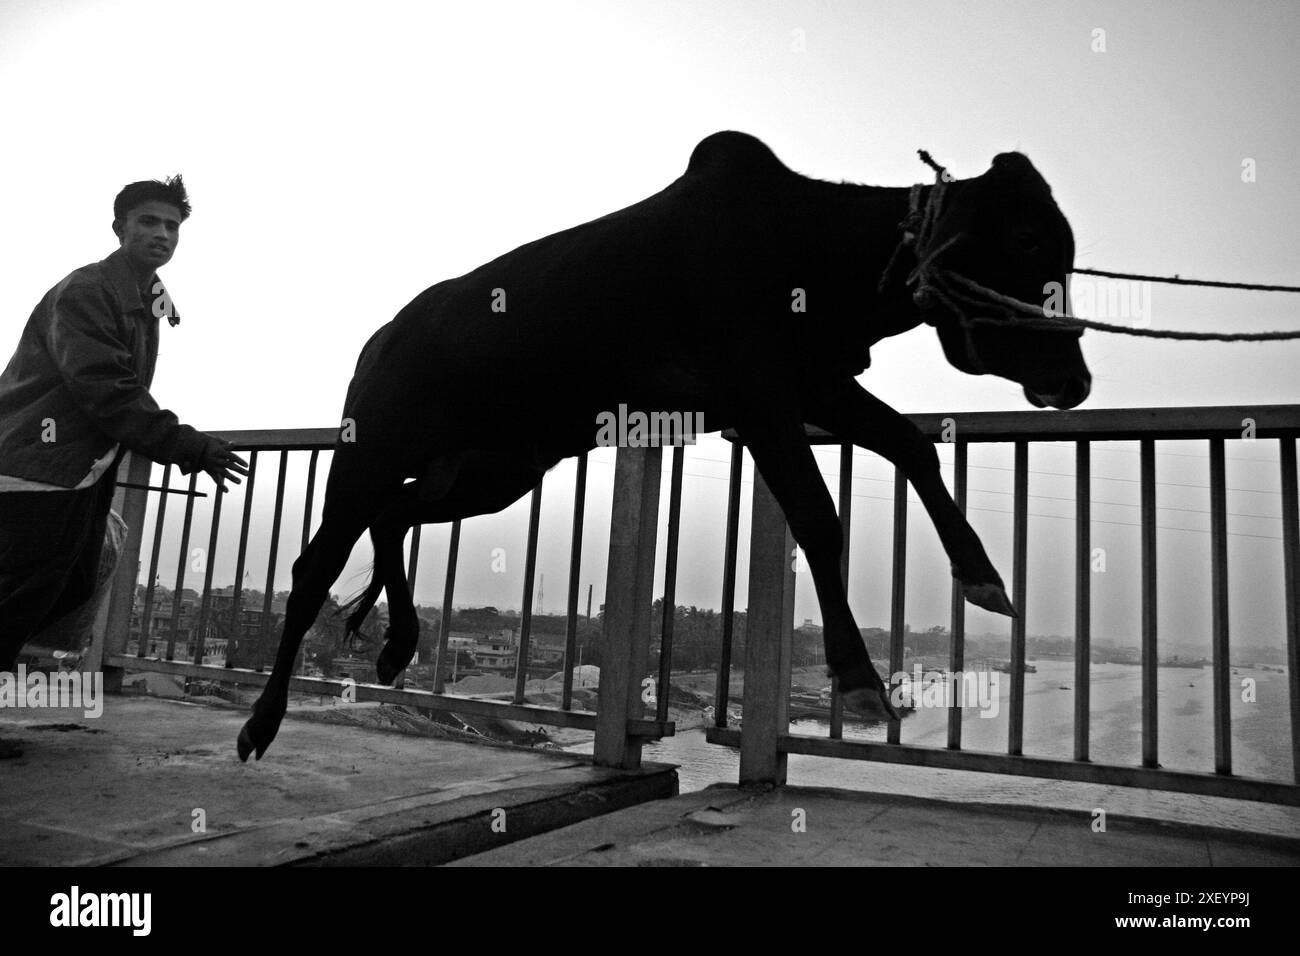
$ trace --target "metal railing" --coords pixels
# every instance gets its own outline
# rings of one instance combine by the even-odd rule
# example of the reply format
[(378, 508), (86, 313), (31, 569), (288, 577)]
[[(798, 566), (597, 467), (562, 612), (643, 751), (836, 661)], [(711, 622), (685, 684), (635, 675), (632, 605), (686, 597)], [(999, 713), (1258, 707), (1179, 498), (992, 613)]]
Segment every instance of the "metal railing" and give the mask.
[[(356, 699), (595, 731), (595, 759), (601, 765), (629, 768), (639, 767), (643, 741), (673, 734), (665, 693), (652, 720), (644, 718), (641, 685), (649, 654), (650, 621), (643, 609), (651, 606), (662, 449), (618, 449), (616, 457), (601, 669), (596, 713), (573, 710), (573, 680), (587, 464), (586, 455), (579, 458), (574, 502), (562, 692), (558, 708), (525, 703), (542, 484), (533, 491), (528, 533), (524, 591), (513, 700), (509, 702), (446, 693), (444, 681), (461, 523), (452, 524), (432, 692), (303, 676), (292, 677), (291, 688), (302, 693), (341, 696), (347, 689)], [(334, 447), (336, 431), (329, 429), (223, 432), (236, 451), (247, 452), (249, 472), (244, 484), (242, 518), (230, 606), (219, 611), (228, 617), (231, 636), (240, 634), (244, 580), (260, 456), (279, 453), (266, 575), (253, 668), (204, 664), (203, 636), (217, 612), (212, 597), (223, 494), (212, 494), (209, 538), (191, 662), (174, 659), (186, 577), (192, 572), (190, 538), (195, 516), (197, 472), (189, 477), (172, 600), (171, 627), (163, 655), (147, 654), (146, 632), (151, 626), (172, 474), (171, 466), (163, 467), (160, 492), (120, 486), (113, 503), (131, 531), (113, 579), (106, 614), (101, 614), (89, 665), (104, 668), (109, 688), (120, 687), (124, 672), (155, 672), (241, 685), (264, 686), (269, 677), (263, 663), (273, 656), (279, 629), (272, 613), (278, 550), (284, 526), (286, 481), (292, 453), (309, 454), (301, 535), (303, 548), (309, 540), (319, 454)], [(128, 655), (127, 648), (141, 562), (141, 544), (150, 493), (157, 499), (138, 650)], [(148, 486), (154, 463), (131, 454), (123, 483)], [(421, 532), (417, 526), (412, 533), (407, 578), (414, 592)], [(677, 463), (670, 534), (676, 542), (681, 476)], [(671, 653), (664, 653), (663, 667), (671, 668)]]
[[(954, 453), (956, 503), (966, 511), (968, 446), (973, 443), (1008, 442), (1014, 445), (1012, 602), (1023, 613), (1011, 623), (1009, 735), (1005, 754), (962, 748), (962, 711), (955, 701), (949, 710), (946, 748), (901, 744), (899, 721), (890, 721), (884, 743), (843, 740), (839, 694), (833, 691), (829, 738), (790, 734), (789, 710), (795, 574), (790, 563), (795, 544), (778, 505), (757, 472), (754, 481), (742, 732), (727, 726), (742, 447), (733, 445), (724, 578), (723, 643), (710, 742), (740, 748), (740, 782), (784, 783), (787, 755), (793, 753), (1032, 776), (1300, 805), (1300, 668), (1296, 667), (1300, 609), (1300, 518), (1297, 513), (1296, 437), (1300, 435), (1300, 406), (1262, 406), (960, 414)], [(1252, 421), (1256, 440), (1277, 440), (1280, 453), (1282, 549), (1291, 753), (1295, 784), (1239, 776), (1232, 771), (1231, 734), (1225, 438), (1240, 438), (1246, 420)], [(1203, 438), (1209, 447), (1214, 773), (1161, 770), (1157, 742), (1157, 676), (1155, 442)], [(1139, 441), (1141, 557), (1141, 766), (1094, 763), (1089, 758), (1091, 637), (1090, 488), (1092, 442)], [(1073, 759), (1024, 755), (1028, 453), (1031, 442), (1075, 441), (1075, 681)], [(903, 666), (907, 507), (906, 479), (895, 469), (894, 534), (890, 640), (890, 674)], [(956, 581), (952, 587), (949, 668), (958, 673), (965, 665), (965, 600)], [(841, 573), (847, 585), (852, 468), (852, 446), (841, 446), (839, 513), (845, 542)], [(909, 415), (927, 437), (940, 442), (948, 415)], [(832, 435), (809, 428), (813, 443), (836, 443)]]
[[(1012, 620), (1009, 739), (1006, 754), (962, 749), (962, 709), (949, 709), (946, 748), (903, 745), (897, 721), (889, 726), (886, 743), (843, 740), (839, 694), (833, 696), (829, 739), (790, 734), (788, 715), (794, 606), (793, 538), (760, 475), (755, 475), (751, 534), (743, 732), (726, 726), (732, 656), (743, 448), (733, 443), (723, 561), (720, 661), (710, 742), (740, 748), (740, 781), (784, 782), (786, 755), (796, 753), (1012, 774), (1300, 804), (1300, 786), (1232, 773), (1224, 440), (1240, 436), (1243, 418), (1255, 421), (1258, 440), (1277, 440), (1280, 449), (1286, 632), (1293, 769), (1300, 783), (1300, 688), (1297, 684), (1297, 636), (1300, 611), (1300, 525), (1296, 496), (1296, 439), (1300, 434), (1300, 406), (1237, 407), (962, 414), (954, 452), (956, 502), (965, 511), (968, 445), (1003, 441), (1014, 444), (1013, 603), (1026, 607), (1028, 451), (1030, 442), (1073, 440), (1076, 445), (1075, 690), (1073, 760), (1024, 755), (1025, 617)], [(643, 717), (642, 681), (648, 670), (662, 448), (618, 449), (615, 471), (598, 709), (595, 714), (571, 709), (587, 457), (578, 462), (570, 561), (562, 702), (558, 708), (524, 703), (531, 603), (542, 486), (533, 492), (514, 700), (507, 702), (446, 694), (443, 682), (461, 522), (451, 531), (433, 692), (358, 684), (355, 698), (595, 731), (597, 763), (635, 768), (643, 741), (675, 732), (668, 715), (684, 448), (673, 448), (657, 700), (653, 718)], [(1157, 762), (1155, 441), (1206, 439), (1210, 458), (1215, 773), (1161, 770)], [(1098, 764), (1089, 759), (1090, 648), (1090, 454), (1092, 442), (1139, 441), (1142, 575), (1141, 766)], [(283, 520), (288, 453), (310, 454), (301, 542), (307, 543), (319, 451), (333, 447), (333, 429), (224, 433), (249, 459), (231, 616), (238, 617), (259, 453), (280, 452), (257, 667), (233, 668), (175, 661), (175, 634), (162, 657), (125, 653), (146, 512), (146, 491), (119, 489), (115, 505), (132, 530), (97, 641), (106, 673), (154, 671), (247, 685), (265, 684), (262, 662), (270, 649), (275, 566)], [(896, 471), (889, 672), (901, 670), (903, 654), (907, 508), (906, 480)], [(845, 543), (841, 574), (848, 581), (853, 448), (841, 445), (840, 516)], [(965, 601), (955, 581), (952, 587), (950, 669), (959, 672), (965, 664)], [(199, 621), (213, 614), (211, 595), (221, 496), (211, 496), (212, 518)], [(171, 619), (178, 616), (196, 498), (187, 494)], [(159, 495), (145, 603), (152, 603), (167, 495)], [(345, 685), (337, 680), (297, 676), (291, 685), (300, 692), (339, 695)], [(946, 416), (909, 415), (929, 438), (940, 440)], [(152, 463), (132, 457), (125, 481), (147, 485)], [(419, 528), (413, 532), (407, 579), (414, 586), (419, 546)], [(833, 437), (810, 428), (812, 442), (833, 445)]]

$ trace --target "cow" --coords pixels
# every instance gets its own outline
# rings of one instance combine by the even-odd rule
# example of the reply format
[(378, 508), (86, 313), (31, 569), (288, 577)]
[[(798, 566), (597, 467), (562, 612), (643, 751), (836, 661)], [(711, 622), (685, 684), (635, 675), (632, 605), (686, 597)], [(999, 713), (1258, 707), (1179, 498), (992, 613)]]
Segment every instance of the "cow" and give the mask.
[(869, 716), (897, 718), (851, 613), (839, 572), (842, 529), (806, 436), (806, 423), (881, 455), (903, 470), (932, 519), (967, 601), (994, 612), (1015, 615), (1001, 578), (942, 481), (936, 449), (911, 423), (857, 383), (876, 342), (926, 323), (934, 326), (947, 360), (960, 371), (1009, 378), (1034, 405), (1071, 408), (1087, 398), (1091, 382), (1077, 331), (999, 320), (993, 308), (972, 316), (926, 279), (940, 254), (946, 269), (1008, 297), (1039, 303), (1048, 288), (1064, 289), (1074, 256), (1072, 232), (1043, 178), (1021, 153), (1000, 153), (982, 176), (957, 181), (943, 170), (933, 186), (889, 188), (814, 179), (789, 170), (761, 140), (727, 130), (701, 140), (680, 177), (654, 196), (592, 221), (530, 242), (458, 278), (442, 281), (420, 293), (364, 345), (347, 392), (319, 528), (293, 566), (293, 583), (273, 671), (237, 741), (240, 760), (266, 752), (284, 716), (295, 654), (359, 538), (368, 530), (374, 547), (373, 577), (348, 624), (352, 631), (386, 589), (390, 622), (376, 666), (380, 683), (391, 684), (415, 654), (419, 625), (402, 564), (402, 542), (410, 527), (501, 511), (536, 487), (551, 466), (597, 446), (597, 418), (619, 408), (701, 414), (707, 430), (735, 429), (775, 497), (806, 557), (823, 615), (826, 660), (848, 706)]

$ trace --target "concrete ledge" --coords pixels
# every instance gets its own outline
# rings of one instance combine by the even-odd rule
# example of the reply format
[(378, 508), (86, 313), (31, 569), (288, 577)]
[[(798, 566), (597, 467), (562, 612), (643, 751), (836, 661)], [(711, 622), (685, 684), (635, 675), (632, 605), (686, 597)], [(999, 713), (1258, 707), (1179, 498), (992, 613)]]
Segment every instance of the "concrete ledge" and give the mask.
[(624, 773), (586, 766), (539, 771), (498, 791), (448, 799), (446, 791), (433, 791), (321, 815), (251, 827), (173, 846), (132, 853), (114, 863), (129, 866), (283, 866), (290, 865), (421, 866), (438, 865), (649, 800), (676, 795), (676, 770), (662, 767)]
[[(301, 861), (308, 865), (439, 865), (498, 848), (516, 841), (557, 830), (591, 818), (678, 794), (676, 772), (674, 768), (662, 767), (630, 771), (611, 771), (589, 768), (577, 778), (555, 786), (522, 787), (497, 795), (468, 798), (430, 808), (432, 819), (427, 825), (414, 825), (408, 814), (372, 822), (367, 828), (373, 839)], [(506, 829), (497, 833), (493, 828), (494, 819), (499, 819)]]

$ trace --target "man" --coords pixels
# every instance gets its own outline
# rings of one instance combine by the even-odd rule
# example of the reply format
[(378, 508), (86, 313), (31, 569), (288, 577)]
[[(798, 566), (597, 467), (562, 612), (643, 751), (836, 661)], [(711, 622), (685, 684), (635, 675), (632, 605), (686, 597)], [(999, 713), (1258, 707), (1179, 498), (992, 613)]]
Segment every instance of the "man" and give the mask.
[(121, 247), (103, 261), (76, 270), (46, 294), (29, 318), (16, 351), (0, 378), (0, 672), (12, 670), (22, 646), (43, 628), (84, 603), (92, 594), (119, 461), (125, 448), (159, 462), (177, 464), (184, 475), (202, 469), (226, 492), (225, 480), (248, 474), (246, 461), (229, 451), (228, 442), (181, 424), (172, 412), (160, 408), (148, 392), (154, 374), (160, 318), (165, 315), (173, 326), (180, 321), (155, 271), (171, 260), (190, 206), (181, 177), (128, 184), (115, 198), (113, 228)]

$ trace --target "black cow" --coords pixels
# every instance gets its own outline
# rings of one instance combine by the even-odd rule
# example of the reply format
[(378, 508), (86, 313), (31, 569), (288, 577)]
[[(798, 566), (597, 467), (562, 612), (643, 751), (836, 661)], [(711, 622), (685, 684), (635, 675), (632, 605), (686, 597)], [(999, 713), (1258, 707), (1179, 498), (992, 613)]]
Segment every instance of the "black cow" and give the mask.
[[(1043, 179), (1020, 153), (999, 154), (981, 177), (920, 189), (920, 208), (909, 207), (909, 190), (820, 181), (791, 172), (758, 138), (722, 131), (699, 142), (683, 175), (662, 191), (620, 211), (527, 244), (463, 276), (424, 290), (364, 346), (345, 400), (344, 423), (330, 469), (321, 525), (293, 567), (293, 586), (273, 673), (238, 739), (240, 759), (268, 748), (284, 715), (294, 655), (358, 538), (369, 528), (375, 549), (374, 577), (350, 622), (354, 627), (386, 587), (391, 623), (376, 666), (381, 683), (391, 683), (415, 653), (418, 624), (402, 565), (402, 540), (412, 526), (500, 511), (531, 491), (558, 461), (597, 446), (597, 415), (618, 409), (701, 412), (707, 430), (736, 429), (782, 508), (807, 560), (823, 612), (826, 659), (850, 707), (869, 713), (894, 715), (848, 605), (838, 570), (842, 536), (836, 512), (805, 436), (805, 422), (885, 457), (903, 469), (929, 512), (967, 598), (980, 607), (1014, 615), (1000, 577), (942, 482), (936, 450), (911, 424), (857, 383), (875, 342), (926, 322), (935, 326), (949, 363), (972, 374), (992, 373), (1020, 383), (1034, 404), (1070, 408), (1086, 398), (1091, 382), (1075, 332), (961, 320), (913, 274), (916, 243), (900, 247), (900, 220), (915, 234), (922, 207), (932, 214), (922, 254), (941, 248), (944, 266), (1003, 294), (1041, 302), (1047, 282), (1065, 284), (1074, 254), (1072, 233)], [(931, 191), (942, 186), (943, 206), (930, 209)]]

